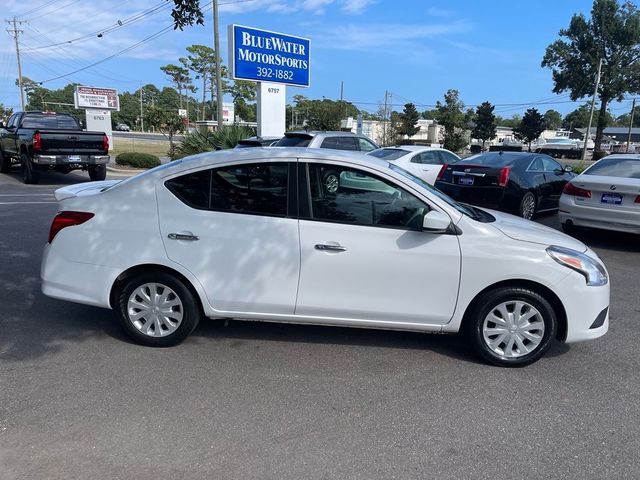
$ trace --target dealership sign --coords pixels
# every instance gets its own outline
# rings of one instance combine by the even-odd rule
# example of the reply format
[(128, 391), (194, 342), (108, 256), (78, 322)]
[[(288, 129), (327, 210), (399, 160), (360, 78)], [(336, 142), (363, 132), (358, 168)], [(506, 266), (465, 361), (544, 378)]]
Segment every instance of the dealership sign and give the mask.
[(310, 83), (310, 43), (309, 39), (238, 25), (229, 25), (229, 53), (232, 78), (260, 82), (268, 82), (303, 87), (308, 87)]
[(80, 86), (76, 86), (74, 98), (75, 107), (79, 109), (103, 109), (120, 111), (118, 92), (114, 89)]

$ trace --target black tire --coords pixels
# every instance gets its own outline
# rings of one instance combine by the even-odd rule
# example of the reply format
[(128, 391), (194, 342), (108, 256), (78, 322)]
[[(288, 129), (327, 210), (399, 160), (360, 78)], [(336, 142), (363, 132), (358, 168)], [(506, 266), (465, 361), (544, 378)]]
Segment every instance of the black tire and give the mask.
[(2, 150), (0, 150), (0, 173), (9, 173), (11, 170), (11, 159), (3, 154)]
[(101, 181), (105, 180), (106, 176), (106, 166), (104, 165), (95, 165), (97, 166), (89, 167), (88, 171), (90, 179), (93, 181)]
[(24, 153), (21, 156), (21, 165), (23, 177), (23, 182), (26, 184), (35, 184), (39, 183), (40, 172), (35, 170), (30, 158), (28, 154)]
[[(174, 276), (163, 272), (149, 272), (132, 277), (124, 284), (117, 297), (118, 301), (115, 310), (118, 318), (126, 333), (136, 342), (144, 345), (156, 347), (169, 347), (179, 344), (195, 329), (200, 319), (200, 308), (196, 298), (189, 288)], [(164, 336), (154, 336), (146, 334), (142, 331), (151, 319), (146, 320), (142, 318), (139, 323), (144, 322), (138, 328), (129, 317), (128, 308), (129, 299), (135, 290), (147, 284), (159, 284), (158, 292), (163, 292), (162, 287), (168, 287), (181, 303), (183, 308), (176, 307), (182, 314), (181, 322), (173, 332)], [(167, 323), (162, 323), (163, 329)]]
[[(513, 287), (504, 287), (486, 292), (478, 298), (473, 309), (466, 318), (464, 331), (469, 342), (477, 354), (486, 362), (503, 367), (521, 367), (532, 364), (542, 357), (549, 348), (557, 333), (557, 320), (555, 312), (550, 303), (542, 296), (536, 292), (525, 288)], [(485, 340), (483, 332), (485, 321), (492, 312), (498, 312), (497, 307), (506, 302), (524, 302), (537, 310), (544, 324), (544, 329), (539, 344), (529, 353), (516, 352), (517, 356), (511, 357), (506, 354), (508, 344), (504, 341), (495, 347), (500, 350), (500, 345), (505, 344), (502, 348), (503, 354), (498, 353), (491, 349)], [(525, 347), (534, 344), (524, 337)], [(496, 334), (493, 340), (497, 341), (500, 334)], [(518, 348), (517, 343), (510, 349)], [(511, 334), (506, 332), (506, 339)], [(533, 317), (536, 323), (540, 320)], [(492, 325), (488, 320), (487, 325)]]
[(339, 188), (339, 182), (340, 178), (338, 172), (330, 170), (324, 174), (323, 179), (323, 188), (325, 192), (333, 194), (337, 192)]
[(537, 201), (536, 196), (531, 192), (526, 192), (523, 196), (521, 200), (520, 204), (518, 208), (518, 215), (523, 218), (530, 220), (534, 217), (536, 213)]

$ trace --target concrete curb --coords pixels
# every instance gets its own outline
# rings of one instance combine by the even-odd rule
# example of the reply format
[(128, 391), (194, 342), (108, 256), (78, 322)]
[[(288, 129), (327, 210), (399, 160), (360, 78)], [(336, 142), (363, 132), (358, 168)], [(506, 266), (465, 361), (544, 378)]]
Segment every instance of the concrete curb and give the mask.
[(125, 169), (115, 168), (108, 165), (106, 167), (107, 172), (115, 176), (121, 176), (128, 177), (133, 176), (146, 171), (146, 169)]

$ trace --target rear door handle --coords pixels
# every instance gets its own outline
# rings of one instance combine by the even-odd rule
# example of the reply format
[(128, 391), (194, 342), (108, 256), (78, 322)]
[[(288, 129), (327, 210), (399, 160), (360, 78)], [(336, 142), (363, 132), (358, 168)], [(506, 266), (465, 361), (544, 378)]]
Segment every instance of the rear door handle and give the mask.
[(324, 251), (329, 251), (342, 252), (347, 250), (347, 248), (339, 245), (325, 244), (316, 244), (314, 248), (317, 250)]
[(199, 240), (199, 237), (195, 235), (191, 234), (169, 233), (168, 236), (169, 239), (178, 240), (194, 241)]

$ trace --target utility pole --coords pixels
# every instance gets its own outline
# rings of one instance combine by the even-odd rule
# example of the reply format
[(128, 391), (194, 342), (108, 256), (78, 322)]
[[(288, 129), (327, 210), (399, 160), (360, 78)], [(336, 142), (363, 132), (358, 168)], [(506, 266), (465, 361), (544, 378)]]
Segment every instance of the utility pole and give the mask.
[(386, 145), (387, 141), (387, 103), (388, 93), (385, 89), (384, 101), (383, 116), (383, 146), (388, 146)]
[[(582, 155), (582, 161), (586, 160), (587, 148), (589, 136), (593, 118), (595, 103), (600, 81), (601, 73), (601, 69), (603, 61), (602, 58), (600, 58), (597, 71), (596, 82), (591, 104), (590, 118), (587, 130), (585, 136), (584, 145)], [(594, 146), (594, 154), (595, 152), (595, 144)]]
[(341, 81), (340, 98), (341, 103), (343, 100), (344, 85), (344, 81)]
[(18, 37), (24, 30), (17, 30), (17, 24), (22, 24), (22, 21), (17, 21), (16, 17), (14, 16), (12, 21), (7, 21), (8, 25), (13, 25), (13, 29), (7, 29), (7, 32), (11, 34), (14, 38), (16, 51), (18, 71), (18, 79), (20, 91), (21, 109), (23, 111), (25, 111), (25, 107), (24, 88), (22, 75), (20, 54)]
[(219, 32), (218, 9), (218, 0), (213, 0), (213, 11), (214, 33), (214, 47), (216, 59), (215, 74), (216, 72), (216, 88), (217, 110), (217, 116), (218, 130), (220, 130), (223, 124), (222, 114), (223, 110), (222, 101), (223, 99), (221, 81), (221, 59), (219, 49)]
[(140, 91), (140, 115), (141, 127), (141, 131), (144, 132), (144, 125), (143, 106), (143, 89), (141, 84)]
[(631, 133), (633, 124), (635, 108), (636, 103), (636, 99), (634, 97), (632, 104), (628, 134), (626, 150), (627, 154), (629, 151), (631, 140)]

